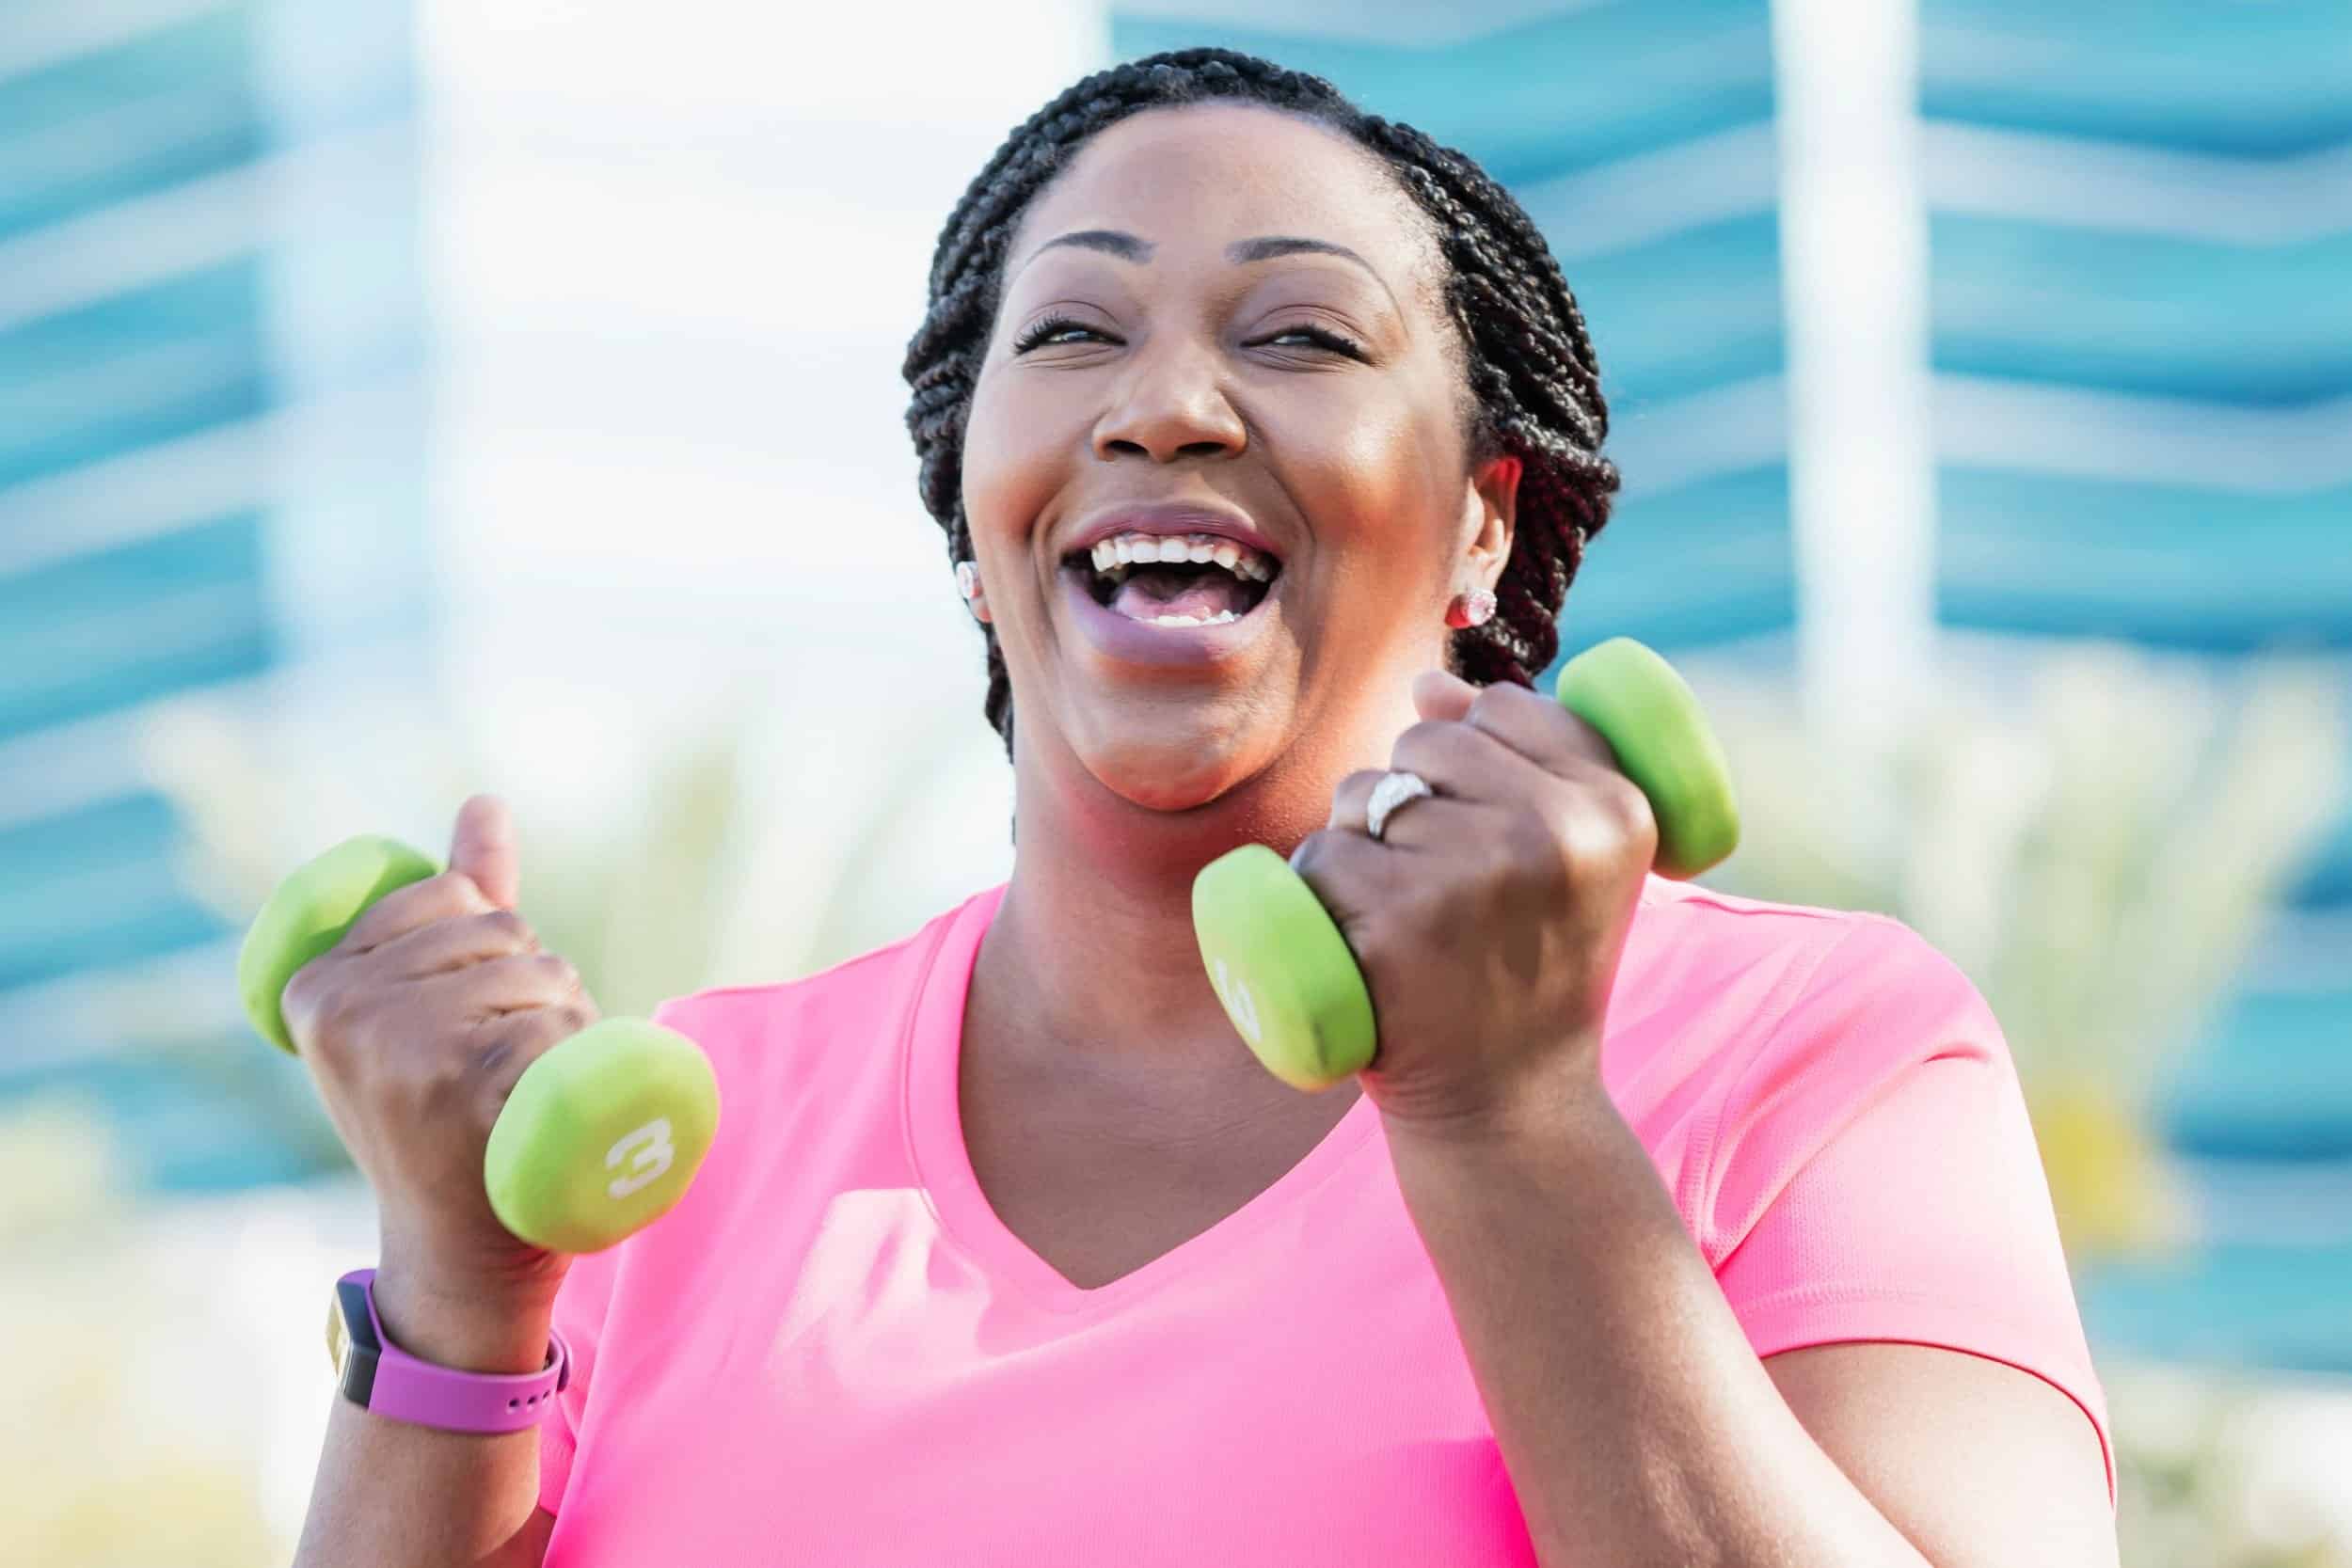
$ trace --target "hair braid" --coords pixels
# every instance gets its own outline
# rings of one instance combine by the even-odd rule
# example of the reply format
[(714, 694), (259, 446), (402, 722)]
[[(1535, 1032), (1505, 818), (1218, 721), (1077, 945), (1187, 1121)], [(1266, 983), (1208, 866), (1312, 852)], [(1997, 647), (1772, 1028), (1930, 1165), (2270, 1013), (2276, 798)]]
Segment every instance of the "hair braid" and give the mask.
[[(922, 501), (943, 529), (951, 562), (974, 558), (961, 496), (963, 436), (979, 363), (993, 329), (1005, 252), (1023, 212), (1095, 133), (1142, 109), (1232, 100), (1293, 113), (1341, 131), (1379, 158), (1425, 216), (1445, 263), (1444, 305), (1456, 328), (1463, 378), (1463, 413), (1473, 462), (1506, 453), (1521, 460), (1513, 549), (1496, 587), (1498, 613), (1485, 624), (1451, 634), (1453, 664), (1472, 683), (1532, 683), (1558, 652), (1558, 616), (1589, 542), (1607, 523), (1619, 475), (1600, 451), (1609, 426), (1597, 364), (1581, 311), (1540, 231), (1518, 203), (1469, 158), (1408, 125), (1364, 114), (1325, 79), (1228, 49), (1171, 50), (1115, 66), (1077, 81), (1012, 131), (973, 180), (940, 230), (929, 276), (930, 306), (901, 365), (912, 394), (905, 419), (917, 453)], [(983, 623), (988, 685), (984, 712), (1012, 752), (1011, 683), (993, 627)]]

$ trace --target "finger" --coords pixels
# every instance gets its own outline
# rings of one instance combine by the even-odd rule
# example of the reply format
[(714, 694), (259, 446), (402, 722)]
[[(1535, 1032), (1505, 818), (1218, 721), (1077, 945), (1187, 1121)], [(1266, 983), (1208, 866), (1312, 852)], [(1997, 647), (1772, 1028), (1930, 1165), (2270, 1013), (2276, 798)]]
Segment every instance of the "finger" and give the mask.
[(581, 1000), (585, 994), (576, 969), (559, 955), (542, 952), (508, 956), (422, 978), (414, 982), (431, 1002), (419, 1004), (442, 1009), (440, 1016), (485, 1019), (517, 1010)]
[(1360, 927), (1361, 922), (1372, 911), (1393, 901), (1391, 881), (1407, 863), (1359, 832), (1323, 830), (1306, 836), (1294, 853), (1291, 863), (1343, 933)]
[(1387, 774), (1387, 769), (1360, 769), (1348, 774), (1335, 790), (1332, 810), (1327, 825), (1330, 830), (1362, 829), (1366, 821), (1372, 791)]
[(495, 908), (469, 877), (447, 871), (390, 892), (368, 908), (351, 927), (339, 947), (347, 956), (365, 954), (413, 930), (442, 921), (489, 911)]
[(468, 799), (460, 808), (453, 836), (449, 869), (470, 877), (487, 899), (501, 908), (515, 909), (519, 897), (519, 857), (512, 814), (505, 801), (496, 795), (477, 794)]
[(1424, 720), (1459, 720), (1465, 717), (1478, 693), (1479, 688), (1448, 671), (1432, 669), (1415, 677), (1411, 691), (1417, 713)]
[[(1466, 801), (1480, 801), (1518, 795), (1533, 782), (1527, 773), (1542, 770), (1494, 735), (1467, 722), (1431, 720), (1413, 725), (1400, 735), (1391, 749), (1391, 768), (1417, 773), (1441, 796)], [(1355, 820), (1359, 827), (1363, 819), (1359, 811)]]
[[(1406, 852), (1448, 841), (1447, 834), (1482, 832), (1482, 823), (1456, 819), (1464, 814), (1486, 812), (1486, 806), (1449, 795), (1441, 789), (1431, 797), (1414, 798), (1392, 809), (1377, 842), (1370, 838), (1369, 813), (1372, 792), (1390, 770), (1362, 770), (1349, 775), (1335, 793), (1334, 813), (1326, 833), (1348, 836)], [(1292, 856), (1293, 869), (1299, 869), (1299, 851)]]
[(1478, 691), (1466, 715), (1464, 721), (1502, 741), (1522, 756), (1554, 773), (1571, 777), (1587, 765), (1622, 772), (1615, 752), (1598, 730), (1549, 696), (1515, 683), (1499, 682)]
[(487, 1037), (479, 1066), (484, 1100), (492, 1125), (524, 1071), (536, 1060), (599, 1020), (596, 1006), (584, 995), (542, 1006), (501, 1014), (481, 1025)]
[(503, 958), (540, 952), (539, 941), (527, 923), (513, 911), (491, 909), (477, 913), (446, 918), (405, 933), (382, 944), (375, 957), (398, 978), (420, 978)]

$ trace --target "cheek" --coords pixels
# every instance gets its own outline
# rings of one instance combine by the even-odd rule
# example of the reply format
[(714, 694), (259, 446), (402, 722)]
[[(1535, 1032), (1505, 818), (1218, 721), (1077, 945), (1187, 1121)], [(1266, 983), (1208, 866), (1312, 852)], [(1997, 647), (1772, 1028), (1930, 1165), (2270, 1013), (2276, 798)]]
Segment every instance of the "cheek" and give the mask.
[(961, 492), (974, 537), (1023, 537), (1059, 487), (1063, 456), (1069, 445), (1067, 420), (1040, 399), (1010, 394), (1002, 380), (990, 379), (976, 388), (964, 434)]
[[(1455, 526), (1459, 486), (1452, 481), (1461, 459), (1441, 418), (1406, 401), (1369, 400), (1307, 419), (1285, 420), (1277, 436), (1284, 451), (1286, 477), (1318, 533), (1337, 546), (1383, 550), (1426, 548), (1434, 561)], [(1389, 553), (1380, 564), (1392, 582), (1400, 562)]]

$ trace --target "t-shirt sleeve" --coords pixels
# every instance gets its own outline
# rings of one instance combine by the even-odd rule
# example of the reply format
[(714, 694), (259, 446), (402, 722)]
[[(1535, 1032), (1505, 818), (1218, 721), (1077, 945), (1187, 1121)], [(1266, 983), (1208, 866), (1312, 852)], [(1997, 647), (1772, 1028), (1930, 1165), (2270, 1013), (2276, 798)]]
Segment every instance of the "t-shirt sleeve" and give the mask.
[(2103, 1394), (2090, 1354), (2039, 1153), (2010, 1052), (1988, 1004), (1960, 968), (1898, 920), (1861, 915), (1827, 949), (1793, 1004), (1737, 1075), (1707, 1153), (1705, 1249), (1724, 1295), (1759, 1357), (1807, 1346), (1858, 1340), (1899, 1341), (1969, 1352), (2035, 1374), (2071, 1397), (2092, 1423), (2106, 1458), (2111, 1506), (2116, 1476)]
[[(560, 1287), (554, 1304), (552, 1326), (565, 1340), (572, 1357), (569, 1380), (539, 1424), (539, 1507), (558, 1515), (586, 1422), (595, 1379), (594, 1374), (617, 1274), (630, 1248), (627, 1240), (601, 1252), (575, 1257)], [(654, 1022), (676, 1029), (676, 1014), (686, 999), (673, 999), (659, 1006), (650, 1017)]]

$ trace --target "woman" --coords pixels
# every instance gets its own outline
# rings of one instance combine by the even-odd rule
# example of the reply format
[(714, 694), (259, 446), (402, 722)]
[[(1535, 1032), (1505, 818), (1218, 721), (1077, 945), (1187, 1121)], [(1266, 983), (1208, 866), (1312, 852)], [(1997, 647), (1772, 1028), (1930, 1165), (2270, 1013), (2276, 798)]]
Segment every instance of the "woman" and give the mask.
[[(701, 991), (656, 1014), (709, 1053), (727, 1108), (720, 1140), (678, 1209), (615, 1249), (570, 1261), (490, 1235), (461, 1142), (436, 1182), (408, 1155), (429, 1136), (347, 1093), (341, 1117), (385, 1205), (384, 1329), (416, 1355), (474, 1370), (536, 1370), (555, 1327), (570, 1345), (571, 1380), (534, 1435), (455, 1436), (337, 1409), (303, 1560), (324, 1562), (993, 1564), (2109, 1564), (2114, 1553), (2106, 1421), (2007, 1047), (1981, 998), (1957, 968), (1892, 919), (1728, 897), (1649, 874), (1656, 825), (1596, 734), (1528, 687), (1553, 657), (1562, 599), (1615, 488), (1592, 345), (1558, 267), (1518, 206), (1463, 157), (1351, 107), (1322, 81), (1226, 51), (1190, 49), (1083, 80), (1010, 136), (943, 229), (907, 372), (923, 488), (988, 651), (988, 712), (1015, 768), (1018, 846), (1014, 874), (898, 943), (804, 981)], [(1238, 1041), (1196, 958), (1188, 890), (1200, 865), (1253, 840), (1287, 851), (1349, 935), (1375, 1000), (1382, 1053), (1352, 1081), (1311, 1096), (1276, 1082)], [(512, 914), (518, 871), (502, 807), (485, 796), (462, 812), (450, 874), (405, 893), (410, 935), (469, 931), (465, 971), (554, 974), (513, 1006), (546, 1022), (505, 1049), (524, 1060), (595, 1014)], [(1436, 786), (1368, 832), (1371, 786), (1392, 767)]]

